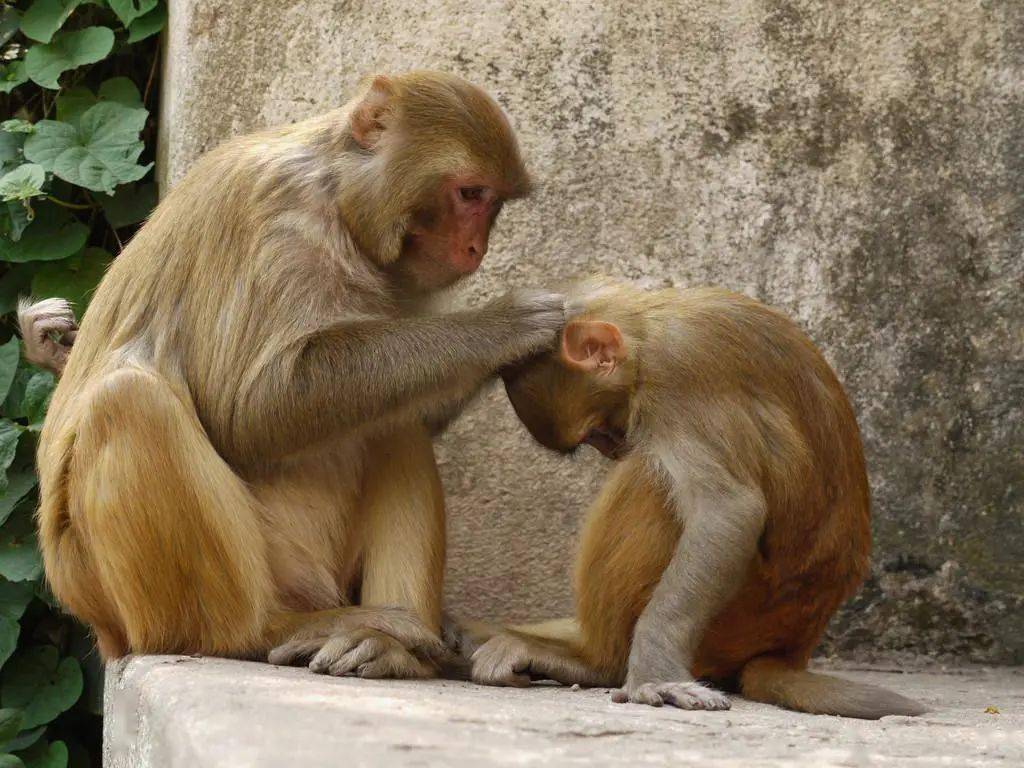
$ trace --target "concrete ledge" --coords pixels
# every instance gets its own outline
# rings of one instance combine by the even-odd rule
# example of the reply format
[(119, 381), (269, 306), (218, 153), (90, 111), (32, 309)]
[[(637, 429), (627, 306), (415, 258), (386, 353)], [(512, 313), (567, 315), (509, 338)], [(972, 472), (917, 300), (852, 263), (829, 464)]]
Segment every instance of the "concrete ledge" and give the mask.
[[(968, 766), (1024, 764), (1024, 674), (1019, 670), (898, 673), (857, 670), (840, 674), (891, 687), (935, 707), (935, 713), (919, 718), (890, 717), (876, 723), (794, 713), (735, 699), (731, 712), (708, 713), (614, 705), (604, 690), (573, 691), (564, 687), (538, 686), (526, 690), (486, 688), (452, 681), (373, 681), (315, 676), (305, 670), (204, 658), (158, 656), (130, 658), (109, 666), (107, 678), (105, 766), (113, 768), (213, 768), (355, 766), (596, 765), (809, 766)], [(988, 706), (997, 706), (1001, 714), (985, 714)]]

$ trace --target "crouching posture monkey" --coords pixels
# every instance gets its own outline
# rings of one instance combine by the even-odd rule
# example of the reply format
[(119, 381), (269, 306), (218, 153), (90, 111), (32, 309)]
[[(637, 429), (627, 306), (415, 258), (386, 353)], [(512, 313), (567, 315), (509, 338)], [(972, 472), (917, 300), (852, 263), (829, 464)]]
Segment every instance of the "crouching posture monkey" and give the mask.
[(594, 686), (622, 686), (615, 700), (693, 709), (728, 709), (727, 697), (694, 681), (700, 677), (736, 687), (748, 698), (807, 712), (866, 718), (923, 712), (918, 704), (886, 690), (806, 671), (807, 663), (830, 617), (866, 576), (870, 543), (868, 489), (860, 439), (853, 412), (834, 373), (806, 336), (786, 317), (746, 297), (720, 290), (644, 292), (624, 285), (592, 284), (580, 289), (583, 312), (566, 326), (558, 349), (507, 371), (506, 388), (517, 414), (540, 444), (566, 453), (587, 442), (618, 462), (589, 515), (576, 567), (577, 620), (511, 628), (487, 639), (488, 629), (473, 626), (461, 640), (472, 655), (472, 678), (479, 683), (522, 686), (533, 677)]
[(442, 494), (426, 426), (442, 423), (499, 367), (552, 342), (565, 319), (561, 295), (517, 291), (477, 310), (443, 314), (420, 312), (425, 296), (475, 271), (487, 249), (489, 233), (504, 201), (525, 195), (529, 183), (509, 124), (497, 105), (480, 90), (453, 76), (418, 73), (373, 79), (355, 101), (323, 117), (228, 142), (204, 157), (164, 200), (103, 279), (79, 330), (57, 304), (21, 308), (28, 354), (62, 372), (39, 445), (41, 504), (37, 521), (47, 577), (61, 603), (93, 628), (104, 658), (135, 652), (188, 652), (298, 662), (331, 674), (418, 676), (432, 674), (438, 639), (445, 528)]

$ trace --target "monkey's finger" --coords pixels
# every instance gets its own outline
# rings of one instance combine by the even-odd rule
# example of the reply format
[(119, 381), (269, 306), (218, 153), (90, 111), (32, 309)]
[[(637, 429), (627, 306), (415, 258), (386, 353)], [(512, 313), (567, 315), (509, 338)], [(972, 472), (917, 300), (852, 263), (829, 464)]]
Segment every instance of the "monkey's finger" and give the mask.
[(320, 649), (324, 642), (324, 638), (306, 638), (304, 639), (293, 639), (271, 650), (268, 656), (268, 663), (275, 665), (295, 665), (304, 662)]
[(616, 703), (634, 703), (657, 707), (663, 706), (664, 701), (653, 685), (646, 684), (630, 691), (623, 689), (616, 690), (612, 695), (612, 701)]
[(435, 676), (435, 668), (419, 660), (399, 646), (394, 646), (373, 660), (362, 665), (357, 669), (360, 677), (371, 679), (389, 678), (394, 679), (421, 679)]
[(340, 676), (354, 672), (363, 664), (384, 654), (390, 646), (388, 640), (379, 635), (370, 635), (356, 641), (354, 645), (350, 642), (350, 638), (331, 638), (309, 664), (310, 669), (315, 672), (327, 672), (334, 676)]
[(731, 703), (725, 695), (716, 690), (697, 683), (689, 683), (685, 684), (671, 684), (660, 688), (659, 692), (666, 702), (680, 709), (718, 711), (731, 709)]

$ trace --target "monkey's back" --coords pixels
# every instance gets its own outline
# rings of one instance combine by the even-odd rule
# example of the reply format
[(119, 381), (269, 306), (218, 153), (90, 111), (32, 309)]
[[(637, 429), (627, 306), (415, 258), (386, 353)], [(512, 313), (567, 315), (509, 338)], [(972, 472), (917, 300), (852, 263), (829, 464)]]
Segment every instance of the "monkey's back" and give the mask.
[(870, 548), (870, 515), (869, 492), (862, 446), (854, 412), (836, 374), (809, 337), (786, 315), (746, 296), (718, 289), (695, 289), (656, 293), (650, 331), (662, 340), (661, 359), (653, 368), (671, 373), (670, 377), (646, 382), (644, 386), (673, 389), (676, 406), (692, 411), (691, 427), (701, 430), (701, 409), (711, 403), (729, 413), (724, 430), (703, 436), (733, 458), (732, 473), (760, 486), (767, 504), (766, 525), (747, 583), (736, 598), (712, 623), (697, 660), (703, 675), (716, 676), (755, 655), (771, 652), (808, 657), (836, 609), (856, 590), (867, 573)]

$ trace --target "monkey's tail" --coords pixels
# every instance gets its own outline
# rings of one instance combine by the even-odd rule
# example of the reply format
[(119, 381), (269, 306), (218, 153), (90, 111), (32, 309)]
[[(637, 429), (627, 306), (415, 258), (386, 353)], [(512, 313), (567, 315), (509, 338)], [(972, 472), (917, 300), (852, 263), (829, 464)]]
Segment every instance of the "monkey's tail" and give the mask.
[(29, 362), (58, 376), (62, 373), (76, 335), (78, 327), (72, 306), (68, 301), (60, 298), (50, 298), (35, 302), (23, 296), (19, 301), (17, 311), (19, 328), (23, 342), (24, 356)]
[(889, 715), (917, 716), (930, 710), (908, 698), (880, 687), (795, 668), (775, 657), (760, 657), (748, 662), (741, 673), (740, 682), (741, 694), (749, 699), (811, 714), (825, 714), (864, 719), (876, 719)]

